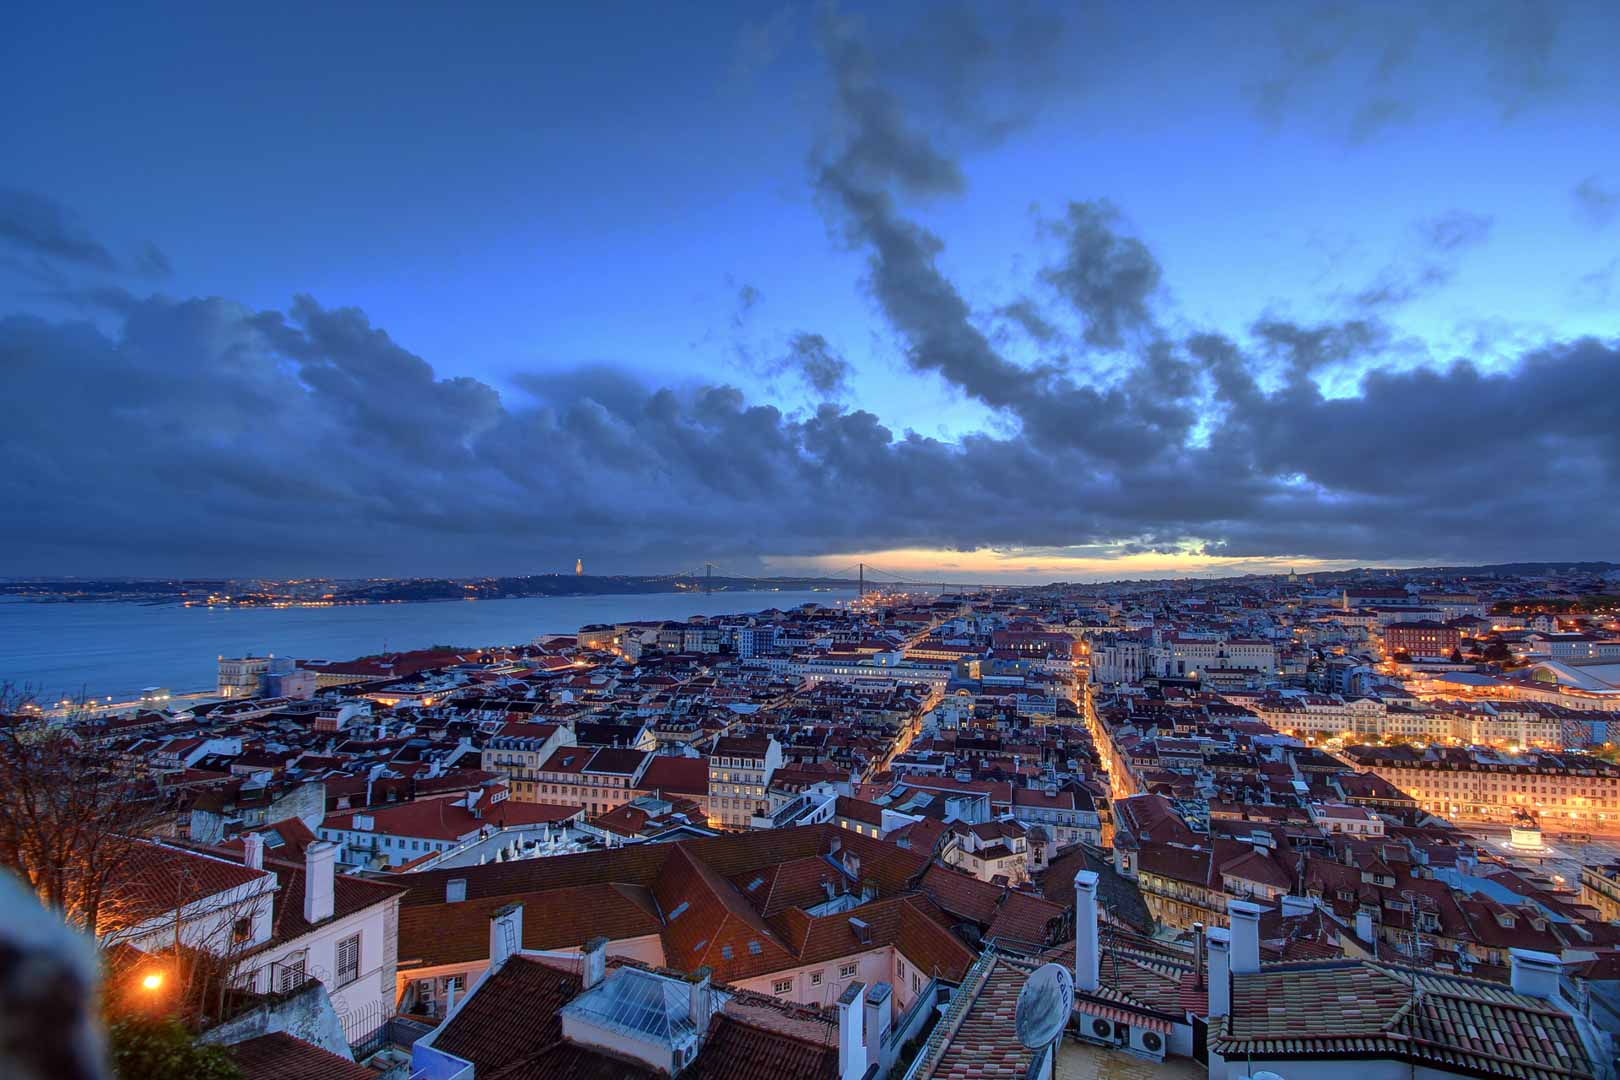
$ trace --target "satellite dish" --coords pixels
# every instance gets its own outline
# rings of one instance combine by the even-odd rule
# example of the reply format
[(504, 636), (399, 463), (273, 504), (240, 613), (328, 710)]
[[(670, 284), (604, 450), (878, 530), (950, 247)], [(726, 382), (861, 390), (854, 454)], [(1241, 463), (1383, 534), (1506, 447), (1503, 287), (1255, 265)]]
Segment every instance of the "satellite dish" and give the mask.
[(1074, 983), (1071, 973), (1061, 964), (1049, 963), (1033, 972), (1025, 982), (1019, 994), (1015, 1017), (1015, 1029), (1022, 1045), (1029, 1048), (1042, 1048), (1056, 1040), (1066, 1025), (1073, 1008)]

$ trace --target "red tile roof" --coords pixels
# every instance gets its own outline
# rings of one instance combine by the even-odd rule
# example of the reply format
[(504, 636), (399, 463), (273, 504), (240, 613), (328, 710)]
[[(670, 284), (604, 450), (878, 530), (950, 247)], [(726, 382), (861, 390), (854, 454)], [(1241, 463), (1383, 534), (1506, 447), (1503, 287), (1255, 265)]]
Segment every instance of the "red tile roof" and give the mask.
[(507, 903), (515, 901), (524, 903), (522, 948), (538, 950), (577, 949), (598, 935), (616, 941), (661, 933), (662, 926), (652, 897), (644, 887), (620, 884), (595, 884), (504, 896), (486, 897), (451, 903), (412, 906), (401, 910), (399, 926), (399, 961), (401, 968), (478, 962), (488, 959), (490, 914)]
[(1230, 1018), (1210, 1026), (1210, 1048), (1229, 1058), (1282, 1054), (1295, 1059), (1351, 1055), (1383, 1057), (1477, 1075), (1509, 1075), (1531, 1080), (1582, 1080), (1595, 1075), (1571, 1016), (1546, 1001), (1517, 994), (1499, 984), (1466, 977), (1392, 967), (1367, 961), (1285, 965), (1234, 977)]
[(381, 835), (454, 841), (471, 834), (486, 826), (496, 828), (564, 821), (580, 813), (579, 808), (552, 804), (523, 802), (508, 799), (486, 806), (480, 802), (481, 817), (467, 810), (459, 796), (415, 800), (407, 803), (328, 814), (322, 821), (322, 828), (352, 830), (355, 815), (369, 816), (374, 822), (369, 832)]
[(175, 910), (182, 905), (253, 883), (268, 876), (266, 871), (249, 869), (220, 855), (205, 854), (154, 841), (129, 841), (122, 859), (125, 870), (116, 886), (109, 888), (101, 906), (99, 933), (128, 926)]
[(241, 1073), (241, 1080), (374, 1080), (377, 1074), (371, 1069), (283, 1032), (277, 1032), (251, 1038), (229, 1046), (229, 1052)]

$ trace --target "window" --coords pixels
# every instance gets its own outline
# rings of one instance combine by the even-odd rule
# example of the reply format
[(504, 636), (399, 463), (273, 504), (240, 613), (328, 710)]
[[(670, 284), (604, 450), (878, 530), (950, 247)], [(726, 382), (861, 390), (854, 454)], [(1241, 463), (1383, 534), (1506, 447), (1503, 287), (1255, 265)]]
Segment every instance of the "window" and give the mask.
[(787, 979), (775, 980), (773, 984), (773, 992), (778, 995), (784, 995), (793, 993), (793, 979)]
[(911, 989), (914, 994), (920, 991), (920, 981), (918, 973), (914, 971), (911, 976)]
[(853, 963), (841, 965), (839, 973), (839, 978), (852, 978), (856, 976), (858, 968), (858, 964)]
[(819, 971), (810, 973), (810, 984), (813, 986), (820, 986), (823, 981), (823, 972)]
[(339, 942), (336, 952), (337, 985), (342, 986), (359, 979), (359, 965), (360, 935), (356, 934)]
[(248, 940), (252, 934), (252, 919), (245, 917), (235, 919), (233, 926), (233, 943), (240, 944)]
[(301, 954), (296, 957), (283, 961), (280, 966), (276, 989), (281, 992), (287, 992), (300, 986), (305, 980), (305, 957)]

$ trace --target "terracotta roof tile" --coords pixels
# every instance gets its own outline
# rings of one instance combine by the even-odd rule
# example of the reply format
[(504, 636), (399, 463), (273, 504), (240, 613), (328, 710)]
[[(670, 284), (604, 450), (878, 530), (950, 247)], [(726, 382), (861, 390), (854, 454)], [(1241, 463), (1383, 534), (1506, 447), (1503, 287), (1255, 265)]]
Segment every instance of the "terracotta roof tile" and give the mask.
[(241, 1080), (374, 1080), (377, 1074), (371, 1069), (283, 1032), (277, 1032), (248, 1039), (230, 1046), (229, 1051), (241, 1074)]

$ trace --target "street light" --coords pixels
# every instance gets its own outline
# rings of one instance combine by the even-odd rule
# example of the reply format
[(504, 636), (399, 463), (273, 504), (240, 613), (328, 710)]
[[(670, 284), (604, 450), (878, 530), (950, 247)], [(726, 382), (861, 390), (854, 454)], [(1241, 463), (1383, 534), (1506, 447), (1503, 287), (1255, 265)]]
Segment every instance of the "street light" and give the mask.
[(141, 984), (146, 991), (156, 991), (160, 989), (163, 983), (163, 975), (157, 972), (146, 974), (142, 979)]

